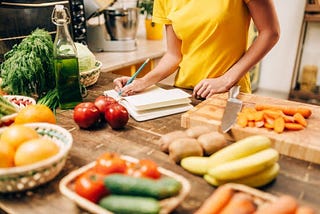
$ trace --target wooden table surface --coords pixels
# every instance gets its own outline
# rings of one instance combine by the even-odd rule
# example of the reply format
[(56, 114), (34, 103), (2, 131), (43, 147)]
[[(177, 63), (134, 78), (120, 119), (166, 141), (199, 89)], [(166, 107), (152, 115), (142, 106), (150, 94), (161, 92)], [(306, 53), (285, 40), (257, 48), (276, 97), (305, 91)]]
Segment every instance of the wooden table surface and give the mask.
[[(129, 155), (138, 158), (149, 158), (155, 161), (162, 167), (166, 168), (182, 175), (190, 181), (191, 185), (191, 192), (183, 202), (173, 213), (193, 213), (213, 191), (215, 189), (207, 183), (200, 177), (191, 174), (185, 171), (168, 158), (167, 154), (161, 152), (157, 141), (162, 135), (174, 130), (184, 129), (180, 126), (181, 118), (181, 114), (174, 115), (144, 122), (137, 122), (130, 118), (128, 123), (124, 130), (118, 131), (114, 131), (108, 126), (93, 130), (81, 130), (74, 122), (72, 116), (73, 110), (62, 111), (58, 110), (57, 117), (57, 123), (71, 132), (74, 140), (74, 142), (65, 166), (61, 172), (54, 180), (35, 189), (21, 193), (5, 194), (0, 194), (0, 213), (46, 214), (63, 213), (73, 214), (74, 213), (87, 213), (70, 200), (62, 195), (59, 191), (58, 185), (60, 180), (71, 171), (76, 169), (95, 160), (99, 155), (107, 151), (112, 151), (125, 155)], [(276, 195), (289, 194), (297, 198), (301, 203), (310, 205), (319, 211), (320, 205), (320, 165), (313, 164), (287, 157), (281, 155), (280, 162), (281, 170), (275, 182), (263, 188), (263, 190)], [(112, 81), (116, 75), (109, 72), (102, 72), (97, 84), (88, 88), (89, 95), (83, 100), (88, 101), (92, 101), (105, 90), (112, 88)], [(195, 106), (198, 101), (194, 101)]]

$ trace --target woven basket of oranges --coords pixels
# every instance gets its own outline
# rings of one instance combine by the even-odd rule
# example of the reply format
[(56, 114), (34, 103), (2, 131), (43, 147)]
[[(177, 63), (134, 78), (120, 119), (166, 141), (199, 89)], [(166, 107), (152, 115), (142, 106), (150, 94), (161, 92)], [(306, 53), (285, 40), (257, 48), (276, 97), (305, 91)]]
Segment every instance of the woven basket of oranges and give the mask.
[[(17, 192), (34, 188), (51, 180), (57, 176), (64, 166), (73, 142), (73, 138), (69, 131), (57, 125), (48, 123), (27, 123), (29, 124), (13, 125), (0, 130), (0, 159), (3, 158), (0, 162), (0, 193)], [(11, 127), (16, 127), (15, 129)], [(11, 128), (14, 130), (9, 130)]]

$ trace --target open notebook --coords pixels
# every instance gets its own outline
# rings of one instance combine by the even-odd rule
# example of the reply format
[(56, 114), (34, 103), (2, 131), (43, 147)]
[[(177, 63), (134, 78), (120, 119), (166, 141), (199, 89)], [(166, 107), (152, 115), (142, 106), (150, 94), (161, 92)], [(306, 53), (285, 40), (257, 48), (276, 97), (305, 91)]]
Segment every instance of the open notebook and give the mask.
[(104, 91), (104, 95), (106, 95), (115, 98), (120, 103), (126, 107), (129, 113), (135, 120), (139, 121), (143, 121), (165, 116), (183, 112), (187, 111), (193, 107), (190, 99), (191, 95), (187, 93), (180, 89), (171, 89), (167, 90), (160, 87), (154, 85), (142, 92), (138, 94), (124, 97), (118, 95), (118, 93), (114, 90), (110, 90)]

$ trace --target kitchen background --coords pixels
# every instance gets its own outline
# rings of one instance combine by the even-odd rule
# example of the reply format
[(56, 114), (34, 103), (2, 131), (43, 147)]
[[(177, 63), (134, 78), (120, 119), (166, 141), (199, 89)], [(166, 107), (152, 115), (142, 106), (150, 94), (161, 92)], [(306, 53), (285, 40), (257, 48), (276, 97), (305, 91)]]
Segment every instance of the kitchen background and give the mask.
[[(290, 91), (297, 86), (296, 81), (298, 81), (304, 65), (315, 65), (319, 68), (320, 64), (320, 17), (317, 22), (308, 22), (303, 46), (299, 45), (301, 42), (301, 32), (303, 28), (306, 2), (311, 0), (274, 0), (280, 22), (281, 32), (280, 40), (276, 45), (265, 57), (258, 66), (259, 72), (259, 78), (256, 93), (270, 96), (288, 99)], [(78, 42), (87, 36), (84, 31), (85, 23), (83, 23), (83, 13), (81, 4), (82, 0), (71, 0), (70, 6), (74, 8), (73, 12), (74, 23), (73, 34), (76, 35)], [(139, 18), (139, 26), (137, 35), (138, 39), (145, 38), (144, 17)], [(8, 28), (1, 28), (0, 40), (3, 40), (4, 35), (8, 30), (13, 31)], [(7, 25), (8, 21), (6, 16), (0, 19), (0, 24)], [(46, 16), (50, 22), (51, 9), (47, 11)], [(316, 85), (320, 84), (320, 75), (317, 75)], [(17, 0), (8, 0), (8, 2), (16, 2), (20, 3), (25, 1)], [(318, 3), (317, 13), (320, 14), (320, 4)], [(8, 8), (2, 7), (2, 12), (8, 11)], [(301, 60), (297, 60), (299, 53), (301, 53)], [(4, 53), (3, 46), (0, 46), (1, 51)], [(40, 0), (29, 2), (45, 2)], [(21, 32), (17, 31), (15, 37)], [(47, 3), (56, 2), (51, 0)], [(20, 23), (19, 20), (13, 23)], [(301, 62), (296, 66), (297, 61)], [(25, 18), (25, 21), (30, 20)], [(320, 0), (314, 0), (319, 2)], [(80, 20), (78, 16), (82, 18)], [(0, 13), (4, 15), (5, 13)]]
[[(298, 0), (284, 0), (278, 1), (274, 1), (280, 22), (281, 32), (281, 36), (279, 41), (277, 44), (261, 62), (261, 71), (258, 93), (264, 93), (271, 94), (274, 96), (278, 96), (282, 98), (288, 98), (288, 93), (294, 85), (291, 86), (291, 82), (293, 75), (294, 68), (297, 55), (299, 41), (301, 29), (303, 23), (304, 13), (306, 1)], [(320, 22), (309, 22), (306, 34), (303, 53), (301, 60), (301, 65), (310, 64), (315, 64), (320, 68)], [(320, 75), (317, 76), (317, 86), (320, 82)]]

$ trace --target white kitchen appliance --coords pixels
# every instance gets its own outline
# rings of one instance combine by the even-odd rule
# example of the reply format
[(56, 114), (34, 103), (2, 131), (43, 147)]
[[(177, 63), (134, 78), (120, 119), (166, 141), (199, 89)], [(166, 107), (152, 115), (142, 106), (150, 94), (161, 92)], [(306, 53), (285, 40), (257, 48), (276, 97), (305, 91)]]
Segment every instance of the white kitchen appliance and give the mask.
[[(127, 7), (123, 4), (115, 4), (106, 8), (101, 11), (101, 6), (96, 1), (92, 0), (84, 0), (84, 2), (86, 17), (90, 19), (87, 20), (87, 38), (88, 46), (91, 50), (95, 52), (108, 51), (131, 51), (136, 50), (137, 46), (136, 36), (138, 27), (139, 19), (139, 8), (135, 7)], [(97, 15), (92, 17), (92, 14), (98, 11), (100, 12)]]

